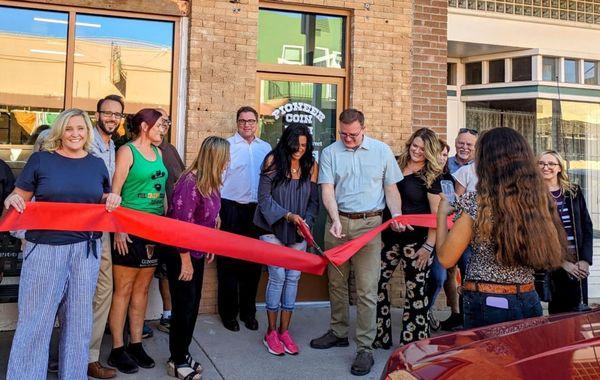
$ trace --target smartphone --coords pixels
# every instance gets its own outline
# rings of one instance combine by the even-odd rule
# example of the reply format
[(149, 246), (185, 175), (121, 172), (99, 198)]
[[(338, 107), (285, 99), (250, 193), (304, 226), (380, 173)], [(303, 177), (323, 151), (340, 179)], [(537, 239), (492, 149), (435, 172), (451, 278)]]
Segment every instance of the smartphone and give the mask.
[(455, 202), (456, 198), (456, 195), (455, 195), (453, 182), (449, 180), (441, 180), (441, 186), (443, 194), (445, 195), (449, 203)]

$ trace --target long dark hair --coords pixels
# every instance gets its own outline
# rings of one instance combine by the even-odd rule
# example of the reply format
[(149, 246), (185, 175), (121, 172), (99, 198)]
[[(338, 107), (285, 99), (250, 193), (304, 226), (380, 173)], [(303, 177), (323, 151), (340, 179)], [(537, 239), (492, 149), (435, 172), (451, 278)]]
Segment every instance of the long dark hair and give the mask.
[(553, 202), (539, 171), (532, 149), (522, 135), (513, 129), (503, 127), (492, 129), (484, 133), (477, 142), (475, 162), (478, 179), (477, 190), (478, 213), (474, 225), (477, 239), (493, 241), (497, 246), (496, 258), (499, 263), (512, 266), (524, 265), (536, 268), (555, 268), (561, 264), (566, 248), (566, 237)]
[(265, 163), (263, 166), (263, 173), (275, 173), (273, 181), (274, 186), (283, 182), (290, 180), (292, 176), (291, 167), (292, 154), (298, 151), (299, 147), (299, 140), (300, 136), (305, 136), (307, 141), (306, 151), (300, 160), (300, 181), (310, 180), (311, 176), (311, 172), (314, 164), (313, 149), (313, 141), (312, 136), (308, 127), (302, 124), (290, 124), (284, 131), (275, 148), (269, 153), (265, 159)]

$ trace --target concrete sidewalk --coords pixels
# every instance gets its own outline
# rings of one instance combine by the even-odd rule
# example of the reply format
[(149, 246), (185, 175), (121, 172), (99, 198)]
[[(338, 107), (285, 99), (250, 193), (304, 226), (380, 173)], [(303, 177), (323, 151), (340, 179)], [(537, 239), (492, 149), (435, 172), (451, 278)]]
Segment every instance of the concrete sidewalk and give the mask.
[[(350, 374), (349, 370), (355, 355), (356, 346), (351, 335), (350, 347), (324, 350), (316, 350), (309, 347), (310, 340), (326, 332), (328, 328), (330, 311), (328, 307), (299, 307), (295, 312), (290, 330), (300, 348), (300, 355), (277, 357), (269, 354), (261, 342), (266, 326), (266, 316), (263, 309), (256, 314), (260, 325), (259, 331), (250, 331), (241, 324), (240, 332), (231, 332), (222, 326), (218, 317), (214, 315), (201, 315), (198, 319), (190, 352), (204, 367), (203, 380), (224, 379), (230, 380), (239, 379), (291, 379), (359, 379)], [(168, 358), (168, 335), (155, 329), (157, 323), (153, 321), (154, 337), (144, 340), (144, 346), (148, 353), (156, 360), (157, 366), (152, 369), (140, 369), (138, 373), (131, 375), (119, 374), (117, 378), (133, 380), (166, 379), (174, 379), (166, 375), (165, 364)], [(12, 339), (13, 332), (0, 333), (0, 378), (4, 378)], [(393, 350), (375, 350), (375, 364), (371, 373), (360, 379), (379, 379), (384, 363)], [(397, 345), (399, 338), (401, 309), (394, 309), (392, 313), (394, 341)], [(110, 336), (106, 334), (103, 344), (101, 360), (105, 363), (110, 350)], [(445, 318), (448, 312), (440, 312), (438, 317)], [(48, 379), (56, 379), (56, 375), (50, 375)], [(355, 310), (352, 306), (351, 315), (355, 316)], [(352, 335), (355, 326), (351, 326)]]

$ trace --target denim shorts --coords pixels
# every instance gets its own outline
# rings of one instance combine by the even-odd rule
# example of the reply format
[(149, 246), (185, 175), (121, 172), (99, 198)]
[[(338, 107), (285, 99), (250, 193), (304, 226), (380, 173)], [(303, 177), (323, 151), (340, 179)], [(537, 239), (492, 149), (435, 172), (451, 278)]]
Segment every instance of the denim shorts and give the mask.
[[(537, 293), (534, 289), (533, 291), (525, 292), (514, 294), (503, 294), (487, 293), (472, 291), (464, 291), (463, 295), (464, 317), (464, 326), (466, 329), (494, 324), (509, 321), (524, 319), (534, 317), (542, 316), (542, 307)], [(498, 299), (506, 299), (507, 308), (488, 305), (491, 303), (492, 305), (506, 302)]]

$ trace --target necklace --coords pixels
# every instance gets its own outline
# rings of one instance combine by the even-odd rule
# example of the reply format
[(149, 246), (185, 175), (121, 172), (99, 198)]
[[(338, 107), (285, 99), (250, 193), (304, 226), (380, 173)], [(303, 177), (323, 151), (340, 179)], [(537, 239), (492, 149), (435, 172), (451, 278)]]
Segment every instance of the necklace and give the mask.
[(299, 169), (291, 168), (291, 173), (294, 174), (298, 173)]
[(557, 200), (563, 196), (563, 191), (561, 187), (559, 190), (559, 192), (557, 196), (556, 197), (552, 191), (550, 191), (552, 197), (556, 200)]

